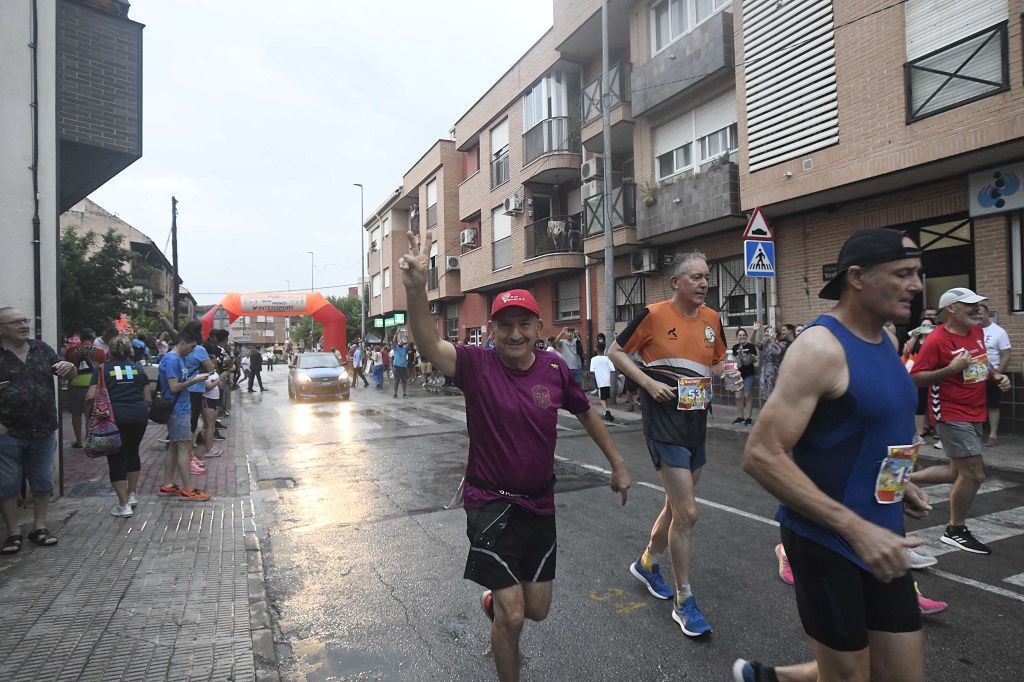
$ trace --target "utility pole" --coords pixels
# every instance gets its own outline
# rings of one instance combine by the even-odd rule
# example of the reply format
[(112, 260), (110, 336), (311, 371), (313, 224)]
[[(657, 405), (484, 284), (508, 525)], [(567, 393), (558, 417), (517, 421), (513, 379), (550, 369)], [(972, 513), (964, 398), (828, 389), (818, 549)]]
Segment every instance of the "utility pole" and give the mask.
[(366, 312), (365, 287), (364, 283), (365, 279), (365, 273), (366, 255), (364, 243), (365, 231), (365, 218), (363, 201), (364, 199), (364, 192), (363, 185), (358, 183), (354, 183), (360, 190), (360, 211), (361, 217), (360, 228), (360, 244), (361, 248), (360, 255), (361, 275), (360, 273), (359, 291), (361, 318), (361, 341), (364, 341), (366, 336), (365, 326), (366, 320)]
[[(601, 24), (602, 28), (602, 81), (601, 104), (602, 112), (603, 192), (604, 252), (605, 306), (605, 332), (606, 346), (610, 346), (614, 337), (615, 319), (614, 248), (613, 242), (612, 212), (612, 160), (610, 120), (611, 86), (609, 67), (608, 10), (608, 0), (602, 0)], [(613, 381), (613, 388), (618, 385)]]
[(179, 276), (179, 269), (177, 243), (177, 227), (176, 223), (177, 211), (177, 199), (172, 195), (172, 224), (171, 228), (172, 236), (172, 258), (173, 280), (172, 321), (172, 325), (177, 332), (179, 330), (178, 321), (178, 301), (180, 293)]

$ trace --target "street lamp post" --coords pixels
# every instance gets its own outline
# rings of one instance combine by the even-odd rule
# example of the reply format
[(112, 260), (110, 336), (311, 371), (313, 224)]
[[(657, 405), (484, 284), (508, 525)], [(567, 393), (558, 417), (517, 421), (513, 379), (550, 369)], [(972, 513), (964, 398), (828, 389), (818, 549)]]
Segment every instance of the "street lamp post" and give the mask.
[(360, 212), (361, 216), (360, 227), (360, 247), (361, 245), (360, 258), (361, 272), (359, 286), (359, 292), (361, 316), (361, 340), (365, 342), (366, 333), (365, 328), (366, 315), (364, 290), (365, 272), (365, 248), (364, 244), (365, 234), (364, 224), (365, 220), (364, 211), (364, 189), (362, 184), (358, 183), (352, 183), (360, 189)]
[(311, 291), (315, 291), (314, 284), (314, 252), (310, 251), (308, 252), (311, 257)]

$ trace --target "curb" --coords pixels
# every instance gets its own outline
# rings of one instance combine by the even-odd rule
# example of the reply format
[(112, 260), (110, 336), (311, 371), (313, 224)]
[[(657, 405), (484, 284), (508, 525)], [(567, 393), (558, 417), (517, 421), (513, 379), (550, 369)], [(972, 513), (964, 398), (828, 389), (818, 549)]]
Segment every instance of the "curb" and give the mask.
[[(264, 567), (264, 560), (258, 535), (252, 494), (254, 490), (243, 418), (244, 410), (240, 400), (232, 412), (236, 443), (235, 461), (236, 469), (236, 491), (246, 491), (242, 504), (247, 576), (247, 585), (250, 621), (250, 634), (252, 639), (254, 663), (258, 682), (280, 682), (281, 676), (275, 650), (274, 624), (271, 612)], [(245, 457), (238, 456), (244, 449)]]

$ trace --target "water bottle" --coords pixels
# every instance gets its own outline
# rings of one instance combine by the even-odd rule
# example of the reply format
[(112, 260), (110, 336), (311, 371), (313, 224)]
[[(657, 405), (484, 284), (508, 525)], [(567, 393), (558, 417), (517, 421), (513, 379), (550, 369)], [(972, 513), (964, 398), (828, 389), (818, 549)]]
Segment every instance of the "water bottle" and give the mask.
[(729, 349), (724, 364), (723, 378), (726, 390), (733, 392), (739, 391), (742, 387), (742, 379), (739, 373), (739, 368), (738, 363), (734, 357), (732, 350)]

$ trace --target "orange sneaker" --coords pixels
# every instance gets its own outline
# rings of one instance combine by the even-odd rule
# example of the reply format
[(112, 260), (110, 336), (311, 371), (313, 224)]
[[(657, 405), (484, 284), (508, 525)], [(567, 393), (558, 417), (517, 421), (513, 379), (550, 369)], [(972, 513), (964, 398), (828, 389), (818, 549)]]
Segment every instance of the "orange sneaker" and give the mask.
[(178, 495), (181, 489), (174, 484), (169, 485), (161, 485), (159, 491), (159, 495), (163, 496), (172, 495)]
[(194, 487), (191, 491), (182, 488), (179, 493), (180, 499), (191, 501), (204, 501), (212, 499), (210, 495)]

